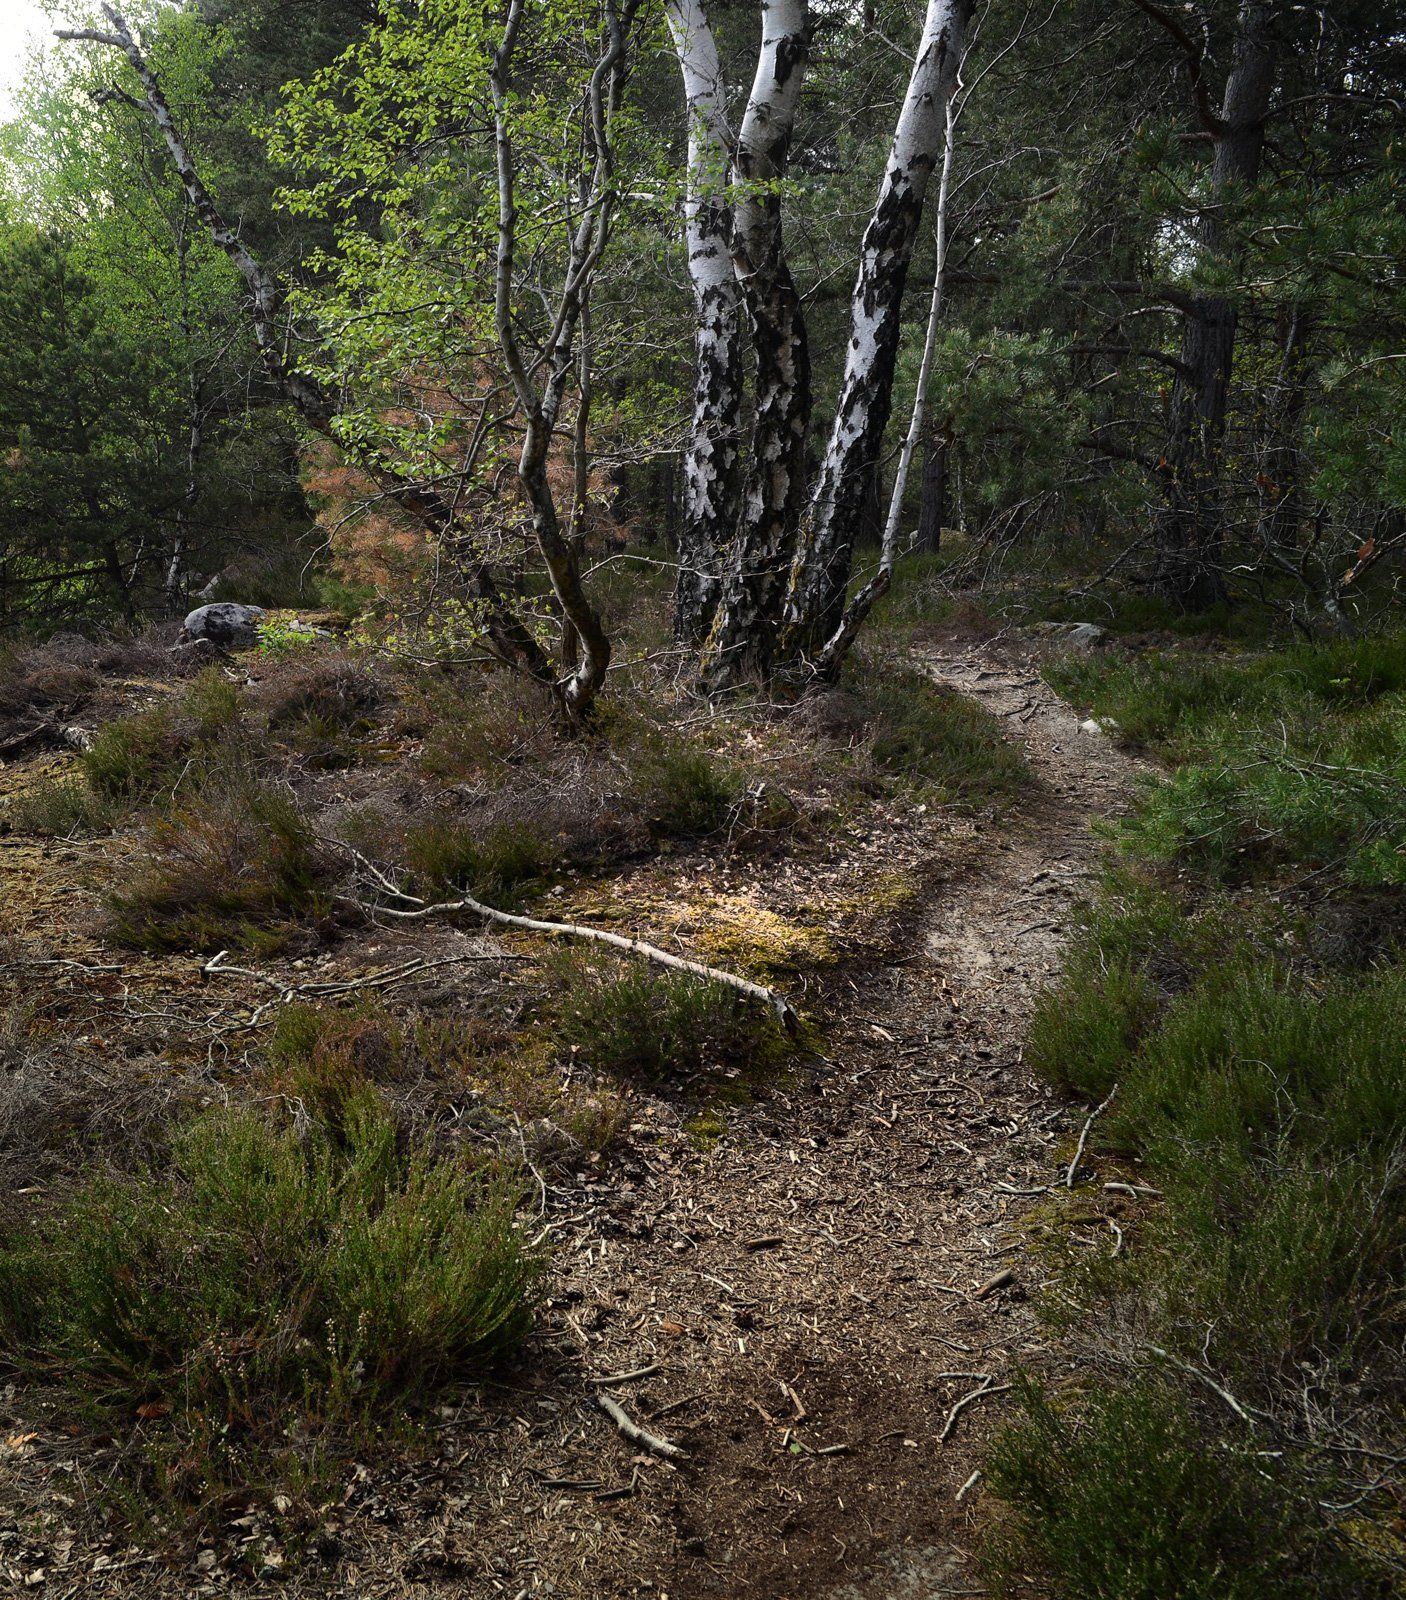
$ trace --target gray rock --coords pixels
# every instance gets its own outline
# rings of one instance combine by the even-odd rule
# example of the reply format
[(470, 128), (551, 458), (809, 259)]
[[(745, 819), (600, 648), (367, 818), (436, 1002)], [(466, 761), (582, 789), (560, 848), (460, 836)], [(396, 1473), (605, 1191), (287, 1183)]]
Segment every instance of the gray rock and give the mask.
[(1090, 623), (1077, 623), (1070, 628), (1065, 638), (1065, 643), (1071, 647), (1084, 650), (1091, 650), (1104, 644), (1108, 639), (1107, 630), (1098, 625)]
[(180, 636), (181, 642), (204, 641), (221, 648), (232, 649), (249, 647), (257, 643), (258, 625), (265, 615), (263, 608), (234, 602), (216, 602), (199, 607), (186, 615)]

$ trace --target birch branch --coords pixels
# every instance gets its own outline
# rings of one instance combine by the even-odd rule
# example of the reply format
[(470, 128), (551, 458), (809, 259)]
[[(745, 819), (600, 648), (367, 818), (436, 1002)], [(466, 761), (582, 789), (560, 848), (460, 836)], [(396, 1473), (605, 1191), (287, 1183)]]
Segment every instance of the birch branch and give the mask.
[[(363, 906), (364, 910), (407, 921), (468, 911), (494, 923), (544, 935), (579, 939), (609, 946), (704, 980), (726, 986), (769, 1008), (789, 1035), (795, 1036), (799, 1026), (797, 1015), (784, 997), (771, 988), (726, 971), (673, 954), (643, 940), (579, 924), (551, 921), (498, 910), (465, 893), (458, 900), (417, 905), (415, 909)], [(413, 901), (417, 898), (395, 890), (396, 897)], [(386, 880), (378, 871), (377, 876), (385, 884)]]

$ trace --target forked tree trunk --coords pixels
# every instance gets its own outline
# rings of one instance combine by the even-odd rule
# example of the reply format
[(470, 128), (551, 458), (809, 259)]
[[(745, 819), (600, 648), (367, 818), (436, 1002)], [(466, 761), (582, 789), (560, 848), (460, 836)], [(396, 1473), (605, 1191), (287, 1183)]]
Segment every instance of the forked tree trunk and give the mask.
[(666, 14), (683, 79), (688, 118), (688, 161), (685, 209), (688, 268), (695, 303), (694, 392), (691, 429), (683, 460), (683, 508), (678, 540), (679, 572), (675, 598), (674, 632), (681, 643), (700, 645), (711, 625), (720, 589), (722, 563), (737, 530), (741, 477), (738, 435), (744, 375), (740, 334), (741, 293), (731, 254), (732, 214), (725, 198), (730, 162), (722, 71), (717, 46), (701, 0), (667, 0)]
[(904, 288), (929, 181), (943, 149), (947, 105), (954, 88), (972, 0), (929, 0), (922, 34), (878, 198), (862, 244), (860, 268), (853, 295), (847, 360), (830, 437), (802, 527), (785, 602), (780, 651), (790, 668), (811, 664), (841, 623), (856, 534), (890, 412)]
[[(1223, 295), (1197, 295), (1186, 313), (1178, 373), (1174, 381), (1163, 460), (1166, 498), (1156, 521), (1157, 588), (1182, 611), (1200, 611), (1227, 598), (1220, 556), (1223, 541), (1222, 453), (1236, 333), (1235, 302)], [(1203, 260), (1215, 257), (1225, 245), (1225, 210), (1236, 189), (1252, 187), (1257, 181), (1274, 75), (1274, 60), (1270, 34), (1274, 8), (1263, 0), (1246, 0), (1239, 10), (1233, 59), (1216, 127), (1208, 199), (1198, 227), (1198, 251)]]
[(736, 537), (729, 553), (713, 624), (702, 654), (701, 674), (704, 687), (715, 693), (770, 672), (776, 626), (804, 490), (806, 440), (811, 410), (810, 358), (801, 303), (784, 255), (780, 197), (773, 184), (783, 176), (807, 56), (809, 26), (805, 0), (762, 0), (763, 33), (753, 85), (737, 139), (733, 170), (737, 194), (734, 206), (733, 261), (750, 320), (756, 367), (755, 403), (750, 455)]

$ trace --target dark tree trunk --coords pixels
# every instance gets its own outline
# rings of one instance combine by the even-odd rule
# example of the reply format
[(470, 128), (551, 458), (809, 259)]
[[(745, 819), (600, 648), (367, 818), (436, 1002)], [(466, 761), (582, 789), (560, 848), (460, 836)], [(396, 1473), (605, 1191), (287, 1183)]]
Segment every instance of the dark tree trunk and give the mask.
[[(1233, 300), (1221, 295), (1197, 295), (1186, 313), (1178, 373), (1174, 382), (1162, 465), (1166, 499), (1156, 521), (1157, 588), (1182, 611), (1200, 611), (1227, 598), (1221, 560), (1223, 538), (1222, 453), (1236, 332), (1236, 309)], [(1274, 74), (1274, 58), (1270, 36), (1273, 8), (1262, 0), (1246, 0), (1239, 12), (1233, 62), (1227, 79), (1222, 109), (1213, 131), (1214, 146), (1209, 201), (1200, 219), (1198, 245), (1203, 261), (1215, 257), (1225, 246), (1225, 209), (1235, 189), (1252, 187), (1257, 181)]]
[(948, 443), (944, 433), (935, 430), (929, 437), (924, 462), (916, 546), (925, 553), (936, 554), (940, 548), (942, 530), (945, 524), (947, 492), (947, 461)]

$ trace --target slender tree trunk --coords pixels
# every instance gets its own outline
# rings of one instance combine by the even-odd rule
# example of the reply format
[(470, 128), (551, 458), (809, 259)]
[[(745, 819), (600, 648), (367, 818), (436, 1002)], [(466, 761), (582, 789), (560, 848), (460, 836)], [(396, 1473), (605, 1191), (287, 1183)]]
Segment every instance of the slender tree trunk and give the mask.
[[(316, 380), (289, 367), (284, 358), (278, 320), (284, 297), (281, 285), (228, 224), (206, 187), (176, 125), (158, 79), (120, 10), (105, 1), (100, 7), (113, 32), (96, 29), (58, 30), (58, 38), (96, 43), (123, 52), (140, 84), (145, 108), (158, 128), (187, 199), (215, 244), (229, 257), (243, 280), (250, 297), (252, 326), (265, 368), (278, 393), (294, 407), (308, 425), (340, 447), (333, 425), (337, 410), (332, 399)], [(556, 675), (550, 658), (514, 612), (486, 563), (476, 557), (468, 563), (467, 576), (473, 595), (485, 605), (485, 633), (500, 658), (555, 689)], [(458, 520), (454, 506), (433, 488), (404, 477), (391, 462), (375, 457), (356, 461), (401, 509), (416, 519), (433, 537), (444, 538), (452, 533)]]
[(1307, 404), (1307, 347), (1312, 318), (1299, 303), (1285, 308), (1278, 331), (1281, 352), (1280, 372), (1267, 405), (1267, 443), (1259, 479), (1261, 502), (1258, 533), (1260, 545), (1267, 550), (1289, 552), (1297, 547), (1304, 514), (1304, 482), (1306, 475), (1302, 446), (1303, 423)]
[(926, 446), (921, 489), (921, 498), (916, 543), (917, 549), (929, 554), (938, 554), (940, 547), (942, 530), (945, 523), (947, 476), (946, 470), (948, 443), (945, 430), (935, 429), (930, 434)]
[[(800, 535), (785, 604), (780, 651), (790, 664), (813, 661), (841, 626), (858, 525), (890, 412), (904, 288), (929, 181), (943, 151), (947, 108), (956, 80), (971, 0), (929, 0), (920, 42), (880, 191), (861, 249), (861, 263), (853, 295), (847, 359), (831, 433)], [(844, 651), (826, 650), (828, 670), (834, 668)]]
[[(1161, 593), (1183, 611), (1200, 611), (1227, 598), (1220, 558), (1223, 537), (1222, 457), (1236, 330), (1235, 302), (1223, 295), (1197, 295), (1186, 313), (1179, 370), (1174, 381), (1163, 461), (1165, 501), (1156, 521), (1157, 585)], [(1204, 260), (1221, 253), (1226, 241), (1225, 210), (1236, 190), (1252, 187), (1258, 179), (1266, 118), (1274, 81), (1274, 59), (1270, 33), (1274, 8), (1264, 0), (1246, 0), (1239, 10), (1233, 60), (1215, 128), (1208, 202), (1200, 218), (1197, 249)]]
[(806, 0), (762, 0), (763, 33), (753, 85), (737, 139), (732, 175), (738, 193), (734, 206), (733, 263), (749, 316), (757, 372), (750, 454), (737, 530), (723, 577), (714, 619), (701, 659), (701, 681), (711, 693), (769, 674), (781, 601), (794, 543), (805, 476), (805, 450), (812, 400), (809, 349), (801, 303), (785, 258), (777, 180), (783, 176), (808, 50), (809, 27)]
[(743, 386), (742, 351), (739, 326), (742, 296), (731, 253), (732, 214), (725, 198), (729, 171), (729, 143), (725, 117), (725, 91), (717, 46), (701, 0), (667, 0), (666, 13), (683, 79), (688, 119), (688, 161), (685, 209), (688, 268), (695, 304), (693, 417), (683, 461), (683, 506), (678, 538), (679, 569), (673, 626), (680, 642), (697, 645), (706, 637), (718, 599), (723, 561), (737, 530), (741, 481), (739, 431)]

